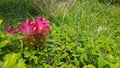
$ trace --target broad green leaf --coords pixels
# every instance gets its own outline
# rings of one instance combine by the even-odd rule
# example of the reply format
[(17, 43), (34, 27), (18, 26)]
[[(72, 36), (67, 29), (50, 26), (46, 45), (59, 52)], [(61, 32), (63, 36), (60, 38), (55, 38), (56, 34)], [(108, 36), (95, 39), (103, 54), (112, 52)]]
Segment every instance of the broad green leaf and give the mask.
[(10, 68), (14, 66), (17, 61), (20, 57), (20, 56), (19, 52), (18, 54), (14, 53), (10, 54), (5, 55), (4, 60), (5, 61), (3, 65), (4, 68)]
[(18, 40), (23, 38), (24, 37), (20, 35), (16, 35), (16, 36), (12, 34), (7, 34), (6, 37), (12, 40)]
[(44, 68), (49, 68), (52, 67), (48, 64), (45, 64), (44, 62), (43, 66), (44, 64)]
[(3, 66), (3, 62), (1, 60), (0, 62), (0, 68), (4, 67)]
[(89, 63), (88, 68), (96, 68), (94, 65), (90, 64)]
[(110, 62), (114, 63), (119, 62), (119, 57), (114, 57), (113, 55), (109, 54), (108, 53), (107, 58), (109, 61)]
[(0, 48), (4, 47), (10, 42), (7, 40), (3, 40), (5, 41), (0, 42)]
[(37, 52), (38, 51), (33, 50), (29, 50), (31, 51), (24, 52), (24, 57), (29, 57)]
[(85, 61), (88, 61), (88, 58), (86, 54), (81, 54), (80, 61), (83, 63), (85, 63)]
[(94, 65), (90, 64), (88, 65), (84, 65), (83, 68), (96, 68)]
[(83, 53), (84, 61), (88, 61), (88, 57), (85, 53), (84, 55)]
[(1, 20), (0, 18), (0, 25), (3, 21), (2, 18)]
[(26, 67), (25, 63), (21, 62), (19, 62), (17, 68), (26, 68)]
[(70, 49), (70, 50), (74, 48), (76, 45), (75, 43), (71, 43), (67, 45), (66, 44), (66, 48)]
[(85, 48), (82, 48), (78, 46), (76, 50), (77, 50), (78, 53), (83, 53), (85, 50)]
[(120, 62), (115, 64), (116, 68), (119, 68), (120, 66)]
[(17, 68), (26, 68), (26, 64), (24, 63), (23, 59), (21, 59), (18, 61)]
[(0, 33), (0, 37), (3, 38), (5, 37), (4, 33)]
[(5, 52), (0, 52), (0, 55), (4, 53)]
[(119, 68), (120, 67), (120, 63), (116, 63), (116, 64), (109, 63), (110, 68)]
[(84, 65), (83, 68), (88, 68), (87, 65)]
[(80, 57), (80, 62), (84, 63), (84, 58), (82, 54)]
[(38, 57), (33, 55), (29, 57), (31, 58), (29, 59), (34, 60), (34, 63), (37, 64), (38, 64)]
[(105, 60), (100, 56), (98, 59), (98, 68), (104, 68), (104, 67), (106, 64)]
[(69, 63), (68, 68), (77, 68), (75, 65), (71, 64), (70, 65)]

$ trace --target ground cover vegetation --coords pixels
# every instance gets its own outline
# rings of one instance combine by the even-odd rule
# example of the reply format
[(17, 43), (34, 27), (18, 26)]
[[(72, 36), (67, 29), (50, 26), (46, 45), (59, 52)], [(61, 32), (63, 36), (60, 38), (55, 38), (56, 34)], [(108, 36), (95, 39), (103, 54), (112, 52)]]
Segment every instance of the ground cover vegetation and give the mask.
[[(59, 13), (57, 16), (50, 16), (50, 17), (43, 13), (36, 10), (32, 3), (32, 1), (28, 0), (0, 0), (0, 68), (119, 68), (120, 66), (120, 7), (117, 3), (117, 5), (113, 5), (109, 1), (103, 3), (98, 0), (76, 0), (75, 4), (72, 7), (69, 11)], [(45, 37), (45, 41), (41, 42), (41, 39), (44, 39)], [(26, 39), (28, 43), (26, 46)], [(41, 44), (45, 46), (41, 47)], [(14, 32), (15, 28), (17, 30)]]

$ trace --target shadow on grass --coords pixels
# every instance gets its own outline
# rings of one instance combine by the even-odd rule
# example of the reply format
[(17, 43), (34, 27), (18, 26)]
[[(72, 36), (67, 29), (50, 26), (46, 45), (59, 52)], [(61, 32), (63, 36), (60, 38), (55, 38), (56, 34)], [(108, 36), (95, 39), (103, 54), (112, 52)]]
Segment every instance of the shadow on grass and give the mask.
[(26, 2), (23, 0), (0, 0), (0, 19), (3, 19), (5, 24), (4, 23), (5, 27), (6, 27), (10, 25), (15, 25), (15, 24), (24, 20), (27, 18), (31, 18), (32, 15), (33, 17), (38, 15), (38, 11), (37, 13), (36, 9), (34, 9), (34, 7), (31, 1), (29, 0), (26, 1)]

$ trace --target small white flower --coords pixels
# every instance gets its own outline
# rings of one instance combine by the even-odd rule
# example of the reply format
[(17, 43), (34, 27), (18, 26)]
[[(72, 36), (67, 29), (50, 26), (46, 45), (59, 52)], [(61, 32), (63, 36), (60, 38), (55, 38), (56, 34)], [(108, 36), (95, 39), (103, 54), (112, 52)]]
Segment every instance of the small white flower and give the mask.
[(99, 26), (97, 30), (98, 34), (102, 31), (106, 31), (108, 29), (105, 27)]
[(97, 31), (100, 32), (103, 30), (102, 26), (99, 26)]

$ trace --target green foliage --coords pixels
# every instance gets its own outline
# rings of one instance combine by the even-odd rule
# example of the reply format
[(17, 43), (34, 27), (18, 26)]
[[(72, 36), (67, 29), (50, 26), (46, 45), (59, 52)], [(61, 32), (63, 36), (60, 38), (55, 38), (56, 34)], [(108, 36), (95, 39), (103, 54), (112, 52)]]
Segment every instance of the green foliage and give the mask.
[(103, 3), (108, 2), (112, 4), (120, 4), (120, 0), (98, 0), (101, 2), (105, 2)]
[[(113, 5), (108, 5), (99, 3), (97, 0), (88, 0), (84, 1), (79, 1), (81, 2), (76, 1), (75, 5), (73, 7), (70, 11), (69, 13), (62, 13), (54, 18), (49, 18), (51, 22), (51, 29), (49, 39), (45, 47), (41, 48), (43, 49), (37, 48), (31, 48), (23, 45), (22, 36), (20, 35), (12, 36), (14, 35), (5, 35), (0, 30), (0, 68), (11, 68), (9, 67), (18, 68), (119, 68), (120, 66), (120, 7), (117, 7)], [(10, 20), (7, 21), (11, 22)]]
[(0, 24), (1, 24), (3, 20), (0, 19)]
[[(21, 53), (20, 54), (19, 52), (20, 48), (17, 47), (20, 47), (19, 40), (22, 39), (22, 36), (18, 35), (17, 36), (9, 35), (11, 34), (6, 35), (2, 32), (0, 30), (0, 68), (26, 68), (26, 64), (25, 64), (23, 59)], [(2, 22), (1, 20), (0, 24)], [(18, 53), (14, 53), (17, 52), (18, 52)]]
[(4, 47), (5, 45), (9, 43), (9, 41), (7, 40), (5, 40), (0, 43), (0, 48)]
[(22, 55), (18, 53), (19, 54), (15, 53), (11, 53), (13, 54), (9, 54), (5, 55), (3, 65), (0, 67), (5, 68), (26, 68), (26, 66), (23, 60), (20, 56)]
[(4, 19), (4, 25), (3, 23), (4, 27), (13, 26), (14, 26), (19, 22), (26, 20), (24, 19), (29, 17), (32, 18), (30, 17), (31, 15), (38, 16), (38, 12), (37, 12), (35, 8), (34, 10), (34, 7), (31, 1), (33, 0), (16, 0), (18, 1), (14, 0), (3, 0), (5, 1), (0, 0), (0, 18)]
[(15, 52), (19, 52), (20, 48), (17, 48), (21, 46), (19, 46), (19, 42), (20, 36), (19, 39), (15, 37), (12, 36), (12, 39), (11, 36), (12, 35), (7, 36), (2, 33), (0, 33), (0, 40), (1, 38), (0, 43), (0, 68), (13, 68), (11, 67), (16, 68), (16, 67), (19, 68), (26, 68), (25, 65), (25, 64), (21, 56), (21, 53), (13, 53)]

